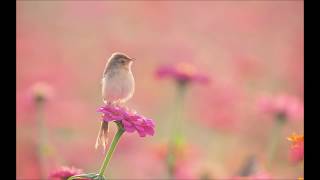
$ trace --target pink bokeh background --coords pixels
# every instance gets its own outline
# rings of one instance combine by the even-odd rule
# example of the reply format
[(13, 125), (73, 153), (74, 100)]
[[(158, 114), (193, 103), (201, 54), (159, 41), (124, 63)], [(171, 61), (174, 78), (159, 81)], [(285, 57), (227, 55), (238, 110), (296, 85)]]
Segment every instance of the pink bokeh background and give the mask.
[[(136, 89), (133, 97), (127, 105), (148, 117), (152, 117), (156, 122), (156, 133), (153, 137), (141, 138), (136, 134), (125, 134), (120, 143), (106, 172), (107, 176), (112, 179), (153, 179), (166, 178), (165, 162), (155, 156), (154, 146), (168, 141), (170, 134), (171, 118), (175, 88), (174, 82), (169, 80), (160, 80), (155, 77), (156, 68), (164, 64), (172, 64), (177, 61), (186, 61), (193, 64), (211, 79), (208, 85), (191, 84), (188, 88), (186, 99), (182, 131), (188, 143), (195, 147), (198, 155), (191, 155), (183, 166), (188, 177), (199, 178), (200, 174), (206, 173), (215, 178), (232, 177), (249, 155), (256, 154), (263, 172), (269, 134), (272, 127), (272, 120), (259, 112), (256, 101), (260, 96), (284, 94), (295, 97), (303, 103), (304, 95), (303, 67), (304, 63), (304, 30), (303, 1), (154, 1), (17, 1), (17, 67), (16, 91), (17, 101), (17, 179), (39, 179), (39, 168), (45, 169), (47, 174), (56, 168), (65, 165), (80, 168), (87, 172), (96, 172), (99, 168), (104, 156), (102, 152), (93, 148), (100, 124), (100, 117), (96, 110), (102, 103), (100, 92), (100, 81), (107, 58), (114, 52), (119, 51), (137, 59), (133, 66), (133, 71), (136, 81)], [(47, 83), (53, 90), (53, 95), (45, 104), (44, 117), (46, 132), (46, 141), (50, 153), (46, 154), (44, 167), (39, 166), (35, 145), (40, 137), (36, 130), (37, 126), (34, 103), (29, 90), (38, 82)], [(300, 166), (290, 163), (288, 156), (290, 144), (286, 139), (292, 132), (303, 133), (303, 118), (286, 124), (280, 138), (280, 144), (275, 163), (267, 171), (274, 178), (296, 178), (302, 174)], [(111, 130), (112, 135), (115, 131), (114, 125)]]

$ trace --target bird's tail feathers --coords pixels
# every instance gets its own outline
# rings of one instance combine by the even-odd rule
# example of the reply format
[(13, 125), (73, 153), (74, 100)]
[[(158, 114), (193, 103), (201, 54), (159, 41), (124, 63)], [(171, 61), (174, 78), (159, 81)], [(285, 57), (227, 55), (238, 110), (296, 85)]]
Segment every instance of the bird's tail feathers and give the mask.
[(102, 121), (101, 126), (99, 131), (98, 136), (96, 140), (95, 146), (96, 150), (100, 144), (103, 146), (104, 150), (105, 150), (108, 143), (108, 122)]

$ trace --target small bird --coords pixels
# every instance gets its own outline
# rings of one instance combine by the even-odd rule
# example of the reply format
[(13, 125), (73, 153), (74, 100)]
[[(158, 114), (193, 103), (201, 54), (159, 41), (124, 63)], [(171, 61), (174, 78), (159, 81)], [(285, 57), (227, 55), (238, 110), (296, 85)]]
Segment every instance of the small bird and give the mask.
[[(118, 52), (114, 52), (108, 60), (105, 67), (103, 74), (102, 81), (102, 96), (104, 104), (121, 105), (127, 101), (133, 96), (135, 84), (134, 78), (131, 69), (132, 63), (134, 59), (127, 56), (126, 54)], [(97, 148), (101, 143), (105, 150), (108, 139), (107, 140), (108, 130), (108, 122), (102, 121), (100, 130), (96, 141), (95, 148)]]

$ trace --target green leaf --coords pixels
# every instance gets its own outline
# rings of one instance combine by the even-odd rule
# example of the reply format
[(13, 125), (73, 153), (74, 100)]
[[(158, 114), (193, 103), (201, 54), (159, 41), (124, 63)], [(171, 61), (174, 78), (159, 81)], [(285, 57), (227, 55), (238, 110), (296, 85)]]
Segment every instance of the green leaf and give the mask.
[(69, 177), (67, 180), (74, 180), (78, 179), (89, 178), (95, 180), (105, 180), (105, 177), (103, 176), (99, 176), (99, 174), (93, 173), (90, 173), (86, 174), (81, 174)]
[(97, 180), (105, 180), (105, 177), (103, 176), (98, 176), (100, 175), (96, 176), (96, 177), (92, 179)]
[(106, 179), (102, 176), (99, 176), (99, 174), (93, 173), (89, 173), (87, 174), (80, 174), (73, 176), (69, 177), (68, 180), (72, 180), (79, 179), (88, 178), (96, 180), (104, 180)]

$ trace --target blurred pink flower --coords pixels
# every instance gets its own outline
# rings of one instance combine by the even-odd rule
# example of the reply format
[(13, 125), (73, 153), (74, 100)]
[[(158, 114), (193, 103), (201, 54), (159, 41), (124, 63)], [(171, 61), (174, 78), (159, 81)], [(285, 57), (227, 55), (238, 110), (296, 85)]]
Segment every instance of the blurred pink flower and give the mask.
[[(71, 168), (69, 167), (64, 166), (62, 167), (57, 170), (56, 170), (49, 175), (49, 178), (55, 180), (66, 180), (70, 177), (76, 175), (78, 175), (82, 173), (82, 171), (83, 170), (72, 167)], [(84, 180), (83, 178), (82, 180)]]
[(180, 180), (189, 179), (196, 179), (200, 178), (198, 177), (196, 172), (195, 171), (193, 165), (192, 167), (192, 163), (188, 163), (184, 164), (179, 164), (179, 165), (175, 167), (175, 171), (174, 178), (177, 179), (182, 179)]
[(155, 125), (154, 121), (151, 119), (146, 118), (134, 112), (132, 112), (123, 107), (116, 106), (112, 105), (104, 105), (98, 109), (98, 113), (99, 112), (103, 113), (102, 118), (102, 120), (107, 122), (112, 121), (120, 121), (124, 128), (126, 132), (133, 132), (137, 131), (141, 138), (142, 137), (146, 137), (144, 136), (149, 135), (153, 136), (154, 135), (154, 131)]
[(281, 117), (290, 120), (299, 120), (303, 118), (304, 108), (302, 102), (300, 102), (298, 98), (292, 96), (286, 95), (280, 95), (278, 96), (273, 97), (267, 96), (263, 96), (258, 99), (258, 106), (262, 112), (266, 113), (275, 117)]
[(291, 148), (290, 151), (290, 156), (289, 154), (290, 161), (295, 162), (293, 163), (297, 163), (303, 160), (304, 158), (304, 143), (302, 143), (304, 142), (300, 143), (296, 146)]
[(304, 136), (302, 135), (298, 135), (294, 133), (287, 139), (292, 142), (292, 143), (289, 154), (289, 158), (291, 162), (296, 163), (297, 163), (303, 160), (304, 158)]
[(172, 78), (178, 82), (181, 83), (195, 82), (204, 83), (208, 83), (209, 79), (208, 76), (207, 76), (196, 69), (195, 66), (189, 63), (183, 62), (179, 62), (179, 63), (162, 66), (159, 67), (156, 72), (157, 77), (162, 78)]
[(250, 176), (244, 176), (246, 177), (238, 176), (232, 177), (231, 180), (269, 180), (273, 178), (267, 173), (265, 172), (259, 172), (257, 173), (256, 173)]
[(44, 81), (38, 81), (33, 83), (23, 90), (22, 90), (18, 92), (17, 90), (17, 121), (19, 121), (33, 118), (35, 117), (31, 117), (35, 111), (36, 110), (36, 106), (34, 106), (38, 103), (43, 103), (44, 101), (48, 102), (49, 100), (53, 99), (54, 95), (54, 90), (55, 90), (51, 85), (51, 84)]
[(52, 98), (54, 94), (53, 88), (48, 84), (44, 82), (37, 82), (31, 87), (30, 92), (30, 97), (32, 97), (34, 102), (44, 101)]

